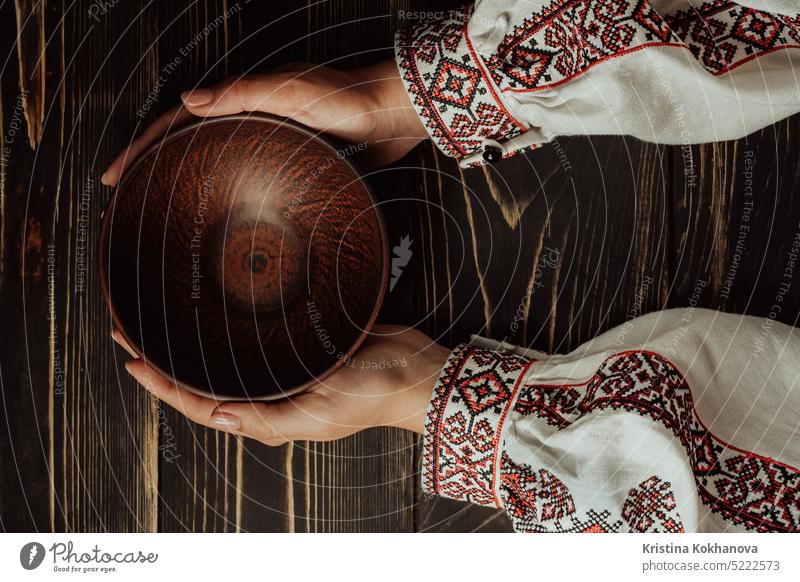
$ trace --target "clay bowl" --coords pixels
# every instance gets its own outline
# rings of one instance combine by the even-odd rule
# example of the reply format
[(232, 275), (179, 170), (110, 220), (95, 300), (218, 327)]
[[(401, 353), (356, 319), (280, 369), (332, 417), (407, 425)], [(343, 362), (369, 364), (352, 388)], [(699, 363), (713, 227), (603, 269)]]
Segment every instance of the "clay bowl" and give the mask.
[(365, 338), (375, 320), (385, 292), (388, 268), (388, 247), (384, 223), (369, 189), (341, 150), (308, 129), (285, 120), (263, 116), (232, 116), (198, 122), (175, 131), (142, 155), (126, 173), (104, 213), (100, 242), (100, 280), (114, 323), (134, 350), (159, 372), (196, 393), (224, 400), (269, 400), (295, 394), (320, 381), (344, 364)]

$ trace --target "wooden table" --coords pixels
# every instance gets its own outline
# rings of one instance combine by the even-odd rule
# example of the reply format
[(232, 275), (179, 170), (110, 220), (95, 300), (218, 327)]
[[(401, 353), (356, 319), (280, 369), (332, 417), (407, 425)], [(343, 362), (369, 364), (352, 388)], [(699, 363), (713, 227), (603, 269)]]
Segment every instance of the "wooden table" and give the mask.
[[(55, 2), (20, 0), (0, 7), (3, 66), (0, 93), (3, 146), (0, 209), (0, 468), (0, 530), (27, 531), (508, 531), (511, 525), (501, 513), (423, 496), (419, 488), (419, 439), (401, 430), (372, 430), (338, 442), (269, 448), (194, 425), (138, 388), (121, 367), (126, 357), (109, 339), (110, 319), (98, 286), (96, 251), (100, 215), (111, 192), (98, 178), (115, 153), (189, 87), (302, 59), (347, 68), (389, 58), (398, 12), (412, 7), (407, 1), (265, 1), (254, 0)], [(800, 236), (800, 117), (794, 117), (740, 141), (683, 148), (658, 146), (620, 138), (573, 138), (489, 168), (463, 171), (427, 144), (371, 179), (386, 211), (392, 246), (409, 235), (413, 255), (380, 315), (383, 322), (413, 324), (452, 347), (474, 332), (548, 351), (565, 351), (638, 314), (688, 304), (762, 316), (772, 313), (793, 238)], [(794, 325), (800, 312), (800, 282), (795, 282), (773, 318)]]

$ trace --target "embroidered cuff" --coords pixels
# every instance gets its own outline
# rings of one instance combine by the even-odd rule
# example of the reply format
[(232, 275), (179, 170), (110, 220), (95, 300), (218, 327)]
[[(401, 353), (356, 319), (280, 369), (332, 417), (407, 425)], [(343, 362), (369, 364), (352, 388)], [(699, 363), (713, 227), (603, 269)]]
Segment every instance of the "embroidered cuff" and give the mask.
[(451, 354), (436, 385), (427, 412), (423, 446), (422, 486), (425, 492), (482, 505), (501, 507), (498, 494), (498, 474), (504, 421), (517, 396), (522, 379), (533, 360), (519, 355), (480, 348), (470, 345), (461, 345)]
[[(448, 12), (446, 17), (430, 20), (399, 29), (396, 36), (396, 56), (400, 73), (412, 102), (435, 143), (447, 155), (459, 158), (467, 158), (464, 165), (479, 165), (485, 146), (508, 140), (525, 132), (527, 128), (512, 116), (501, 100), (499, 91), (482, 59), (473, 48), (467, 32), (472, 6), (468, 5), (461, 11)], [(501, 155), (506, 158), (506, 153), (501, 146)]]

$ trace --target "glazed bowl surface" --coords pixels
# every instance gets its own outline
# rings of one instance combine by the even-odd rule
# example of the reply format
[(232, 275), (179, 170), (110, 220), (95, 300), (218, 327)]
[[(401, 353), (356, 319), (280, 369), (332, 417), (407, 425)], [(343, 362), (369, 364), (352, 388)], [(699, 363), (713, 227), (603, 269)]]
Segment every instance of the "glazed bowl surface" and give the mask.
[(243, 115), (203, 120), (172, 132), (140, 156), (126, 172), (105, 211), (100, 236), (100, 282), (115, 325), (135, 351), (154, 369), (194, 392), (222, 400), (270, 400), (295, 394), (322, 380), (346, 362), (369, 333), (382, 303), (388, 274), (388, 245), (383, 219), (367, 184), (347, 158), (348, 152), (306, 128), (286, 120), (264, 116)]

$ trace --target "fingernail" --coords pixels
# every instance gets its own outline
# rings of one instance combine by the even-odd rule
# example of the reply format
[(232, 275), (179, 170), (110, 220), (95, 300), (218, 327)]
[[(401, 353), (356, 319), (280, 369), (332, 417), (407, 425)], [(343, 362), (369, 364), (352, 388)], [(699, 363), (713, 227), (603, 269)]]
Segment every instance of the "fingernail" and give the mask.
[[(141, 368), (137, 371), (133, 366), (140, 360), (136, 359), (132, 359), (127, 361), (124, 365), (127, 372), (133, 376), (142, 384), (142, 378), (148, 378), (147, 370), (146, 368), (142, 369)], [(145, 387), (149, 390), (153, 389), (149, 382)]]
[(198, 106), (203, 105), (211, 101), (213, 95), (211, 90), (203, 88), (204, 89), (197, 89), (185, 92), (181, 94), (181, 99), (184, 104), (191, 106)]
[(109, 180), (108, 177), (107, 173), (103, 173), (100, 180), (103, 185), (109, 186), (111, 185)]
[(211, 423), (221, 429), (230, 430), (237, 430), (240, 426), (240, 419), (234, 415), (227, 413), (218, 412), (213, 414), (210, 419)]

